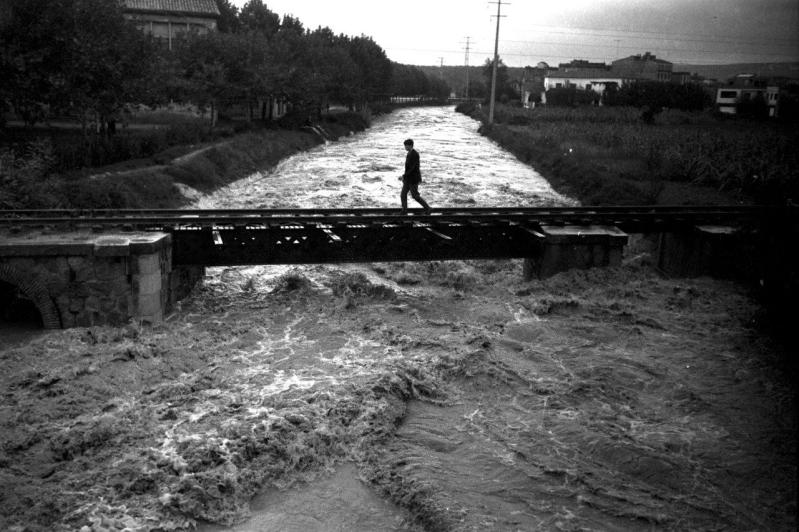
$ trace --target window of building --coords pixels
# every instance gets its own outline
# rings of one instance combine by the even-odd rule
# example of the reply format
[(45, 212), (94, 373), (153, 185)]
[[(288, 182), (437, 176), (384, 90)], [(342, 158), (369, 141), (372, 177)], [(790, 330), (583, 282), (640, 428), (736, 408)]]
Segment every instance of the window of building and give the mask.
[(736, 98), (737, 96), (737, 92), (735, 91), (731, 91), (727, 90), (729, 91), (721, 91), (719, 95), (720, 98)]

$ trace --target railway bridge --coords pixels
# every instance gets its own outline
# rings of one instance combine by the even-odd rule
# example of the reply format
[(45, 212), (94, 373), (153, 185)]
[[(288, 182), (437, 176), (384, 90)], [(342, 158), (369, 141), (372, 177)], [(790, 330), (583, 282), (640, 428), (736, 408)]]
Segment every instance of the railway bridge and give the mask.
[(404, 216), (395, 209), (109, 210), (30, 210), (0, 211), (0, 307), (12, 319), (20, 302), (33, 304), (47, 328), (123, 323), (132, 318), (155, 323), (202, 278), (206, 266), (523, 258), (525, 278), (542, 278), (567, 269), (618, 265), (630, 235), (645, 235), (656, 244), (657, 266), (674, 275), (734, 274), (778, 286), (793, 276), (793, 247), (799, 234), (799, 218), (796, 207), (647, 207), (441, 208), (428, 215), (414, 210)]

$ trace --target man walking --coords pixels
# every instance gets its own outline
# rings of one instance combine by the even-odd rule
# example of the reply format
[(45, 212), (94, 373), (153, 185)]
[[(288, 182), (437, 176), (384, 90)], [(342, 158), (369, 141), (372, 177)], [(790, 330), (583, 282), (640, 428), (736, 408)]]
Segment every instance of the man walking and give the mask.
[(400, 178), (403, 183), (401, 194), (402, 215), (407, 213), (407, 197), (409, 190), (414, 200), (420, 204), (424, 209), (426, 214), (431, 214), (431, 208), (419, 194), (418, 187), (422, 180), (420, 169), (420, 159), (419, 154), (414, 148), (414, 143), (412, 139), (408, 139), (404, 141), (404, 146), (407, 152), (405, 164), (405, 172)]

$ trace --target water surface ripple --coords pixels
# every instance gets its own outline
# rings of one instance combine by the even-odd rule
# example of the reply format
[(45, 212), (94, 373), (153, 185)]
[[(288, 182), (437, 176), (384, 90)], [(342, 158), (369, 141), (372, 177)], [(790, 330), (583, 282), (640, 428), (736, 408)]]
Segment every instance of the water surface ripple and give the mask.
[(556, 193), (541, 175), (493, 142), (477, 133), (479, 122), (457, 112), (451, 107), (406, 108), (377, 118), (369, 129), (284, 159), (273, 169), (256, 173), (202, 199), (195, 206), (199, 208), (333, 208), (398, 206), (401, 184), (398, 178), (404, 170), (405, 151), (402, 142), (407, 138), (413, 138), (421, 157), (423, 180), (420, 192), (433, 207), (486, 206), (538, 206), (575, 204), (573, 200)]

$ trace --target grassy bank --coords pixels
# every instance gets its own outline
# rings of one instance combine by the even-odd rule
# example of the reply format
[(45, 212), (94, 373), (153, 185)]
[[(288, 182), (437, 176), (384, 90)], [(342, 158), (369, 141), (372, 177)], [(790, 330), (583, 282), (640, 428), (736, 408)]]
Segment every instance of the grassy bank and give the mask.
[(458, 110), (483, 122), (481, 133), (491, 138), (542, 173), (558, 191), (576, 198), (585, 204), (717, 204), (757, 202), (783, 204), (787, 198), (799, 198), (799, 160), (795, 148), (799, 140), (797, 127), (766, 122), (720, 119), (708, 114), (667, 111), (656, 116), (654, 124), (647, 124), (641, 118), (640, 110), (629, 108), (599, 107), (524, 109), (500, 105), (496, 110), (494, 124), (488, 126), (485, 108), (469, 104), (459, 106)]
[[(227, 136), (213, 141), (174, 145), (148, 157), (131, 158), (105, 167), (89, 167), (71, 171), (57, 171), (58, 157), (50, 140), (45, 136), (28, 142), (23, 150), (0, 149), (0, 208), (162, 208), (177, 207), (187, 203), (179, 185), (185, 185), (203, 192), (209, 192), (257, 170), (272, 166), (285, 157), (319, 144), (369, 127), (368, 116), (352, 113), (339, 113), (324, 117), (315, 130), (305, 127), (279, 129), (263, 128)], [(161, 138), (165, 132), (158, 131), (153, 134)]]

